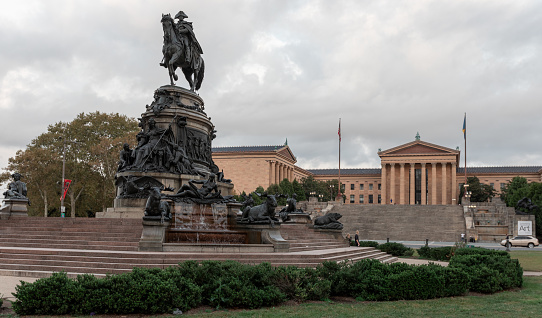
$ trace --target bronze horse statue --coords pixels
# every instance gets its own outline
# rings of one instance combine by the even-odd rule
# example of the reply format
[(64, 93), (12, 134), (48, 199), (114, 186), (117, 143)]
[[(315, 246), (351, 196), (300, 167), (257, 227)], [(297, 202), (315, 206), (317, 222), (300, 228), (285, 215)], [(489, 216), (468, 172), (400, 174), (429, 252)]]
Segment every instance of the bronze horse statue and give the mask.
[[(161, 65), (168, 68), (171, 85), (175, 85), (175, 81), (179, 80), (175, 72), (175, 70), (180, 67), (190, 85), (190, 91), (200, 90), (199, 89), (203, 80), (205, 67), (203, 58), (201, 56), (196, 50), (186, 50), (184, 45), (192, 45), (187, 41), (183, 41), (179, 39), (179, 36), (175, 30), (175, 25), (174, 20), (170, 14), (162, 15), (161, 23), (163, 27), (164, 39), (162, 52), (164, 57)], [(191, 52), (190, 56), (186, 56), (187, 51)]]

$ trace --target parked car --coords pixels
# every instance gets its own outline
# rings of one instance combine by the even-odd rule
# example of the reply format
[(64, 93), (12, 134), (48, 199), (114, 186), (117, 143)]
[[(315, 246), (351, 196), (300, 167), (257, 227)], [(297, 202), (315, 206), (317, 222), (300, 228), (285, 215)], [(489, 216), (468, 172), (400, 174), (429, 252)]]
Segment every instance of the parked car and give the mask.
[(508, 247), (517, 246), (521, 246), (525, 247), (532, 248), (536, 246), (539, 246), (539, 241), (538, 239), (531, 236), (516, 236), (516, 237), (508, 239), (508, 243), (506, 239), (502, 240), (500, 244), (503, 246), (507, 246), (507, 243)]

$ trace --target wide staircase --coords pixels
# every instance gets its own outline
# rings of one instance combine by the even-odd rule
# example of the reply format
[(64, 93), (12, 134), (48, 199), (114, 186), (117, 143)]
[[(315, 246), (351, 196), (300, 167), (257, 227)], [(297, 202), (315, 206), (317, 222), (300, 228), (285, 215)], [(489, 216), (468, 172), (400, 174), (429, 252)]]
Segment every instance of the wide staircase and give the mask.
[(353, 238), (357, 229), (362, 240), (385, 240), (389, 238), (392, 241), (423, 241), (427, 239), (431, 241), (456, 242), (460, 240), (460, 234), (466, 232), (465, 217), (461, 206), (443, 205), (422, 206), (418, 205), (344, 205), (336, 207), (333, 211), (342, 214), (340, 221), (345, 225), (343, 233), (350, 233)]
[(108, 274), (117, 274), (131, 271), (132, 267), (151, 267), (166, 268), (187, 260), (235, 260), (243, 263), (254, 264), (268, 262), (275, 266), (295, 265), (301, 267), (314, 267), (325, 261), (355, 261), (365, 258), (373, 258), (385, 262), (392, 262), (397, 259), (372, 248), (363, 248), (351, 247), (341, 238), (336, 238), (315, 232), (304, 225), (281, 225), (281, 231), (291, 243), (292, 251), (288, 253), (212, 253), (190, 252), (138, 252), (138, 244), (142, 230), (142, 223), (140, 219), (51, 218), (27, 217), (0, 221), (0, 275), (17, 276), (46, 277), (55, 272), (66, 271), (70, 277), (86, 273), (100, 276)]

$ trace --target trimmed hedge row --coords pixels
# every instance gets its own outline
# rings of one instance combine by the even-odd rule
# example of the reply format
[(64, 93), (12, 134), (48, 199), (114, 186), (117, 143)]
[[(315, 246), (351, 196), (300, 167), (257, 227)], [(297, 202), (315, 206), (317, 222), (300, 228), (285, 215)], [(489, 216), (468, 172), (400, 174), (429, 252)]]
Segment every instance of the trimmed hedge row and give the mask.
[(18, 315), (113, 314), (147, 314), (170, 313), (177, 308), (183, 311), (202, 305), (235, 308), (256, 308), (276, 305), (290, 299), (299, 301), (327, 299), (332, 296), (350, 296), (360, 300), (397, 300), (428, 299), (464, 295), (468, 290), (486, 293), (490, 293), (504, 289), (522, 286), (522, 270), (517, 261), (498, 254), (455, 255), (447, 268), (433, 264), (418, 266), (401, 263), (385, 264), (369, 259), (351, 263), (325, 262), (316, 268), (274, 267), (267, 263), (253, 266), (231, 261), (204, 261), (200, 263), (189, 261), (163, 270), (154, 268), (134, 268), (132, 272), (119, 275), (110, 275), (100, 279), (90, 275), (81, 275), (74, 279), (69, 279), (66, 273), (55, 273), (51, 277), (40, 279), (33, 283), (22, 282), (16, 289), (13, 308)]

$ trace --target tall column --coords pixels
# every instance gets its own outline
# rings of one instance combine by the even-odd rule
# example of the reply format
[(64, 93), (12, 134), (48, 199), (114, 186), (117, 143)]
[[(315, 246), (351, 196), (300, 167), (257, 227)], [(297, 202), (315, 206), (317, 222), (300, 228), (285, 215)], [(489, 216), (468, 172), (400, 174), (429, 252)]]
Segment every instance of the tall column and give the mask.
[(270, 170), (269, 181), (269, 185), (275, 183), (275, 161), (270, 161)]
[(443, 162), (441, 163), (442, 171), (442, 204), (445, 205), (448, 203), (447, 198), (447, 183), (446, 179), (447, 172), (446, 174), (447, 163)]
[(275, 184), (276, 184), (280, 183), (278, 181), (280, 177), (280, 163), (277, 162), (275, 166), (276, 169), (274, 170), (276, 171), (275, 178)]
[(455, 161), (453, 164), (452, 162), (452, 178), (451, 183), (452, 189), (452, 204), (456, 204), (458, 203), (457, 199), (457, 192), (456, 179), (456, 175), (457, 169)]
[(410, 205), (412, 205), (416, 204), (415, 199), (415, 163), (411, 163), (410, 166)]
[(381, 204), (387, 204), (388, 202), (387, 195), (386, 191), (387, 191), (386, 183), (387, 183), (386, 164), (384, 163), (382, 163), (381, 178)]
[(390, 176), (390, 200), (394, 200), (389, 202), (393, 203), (397, 204), (397, 199), (395, 195), (395, 163), (391, 163)]
[(403, 204), (405, 204), (405, 182), (404, 177), (405, 167), (405, 163), (400, 163), (400, 202), (398, 203)]
[(422, 163), (421, 166), (421, 205), (427, 205), (427, 189), (426, 178), (427, 180), (426, 171), (426, 163)]
[(432, 188), (431, 203), (432, 205), (436, 205), (437, 203), (437, 184), (436, 171), (437, 165), (436, 161), (431, 163), (432, 167)]

